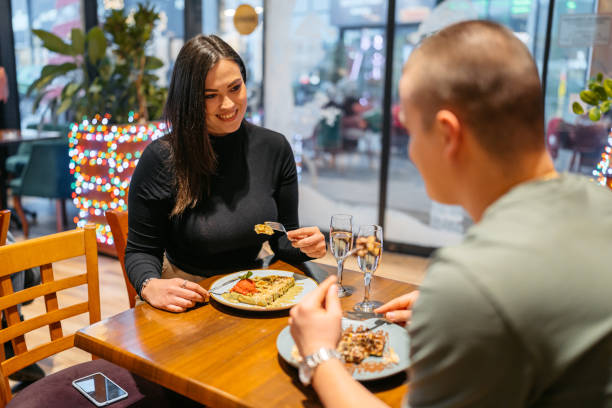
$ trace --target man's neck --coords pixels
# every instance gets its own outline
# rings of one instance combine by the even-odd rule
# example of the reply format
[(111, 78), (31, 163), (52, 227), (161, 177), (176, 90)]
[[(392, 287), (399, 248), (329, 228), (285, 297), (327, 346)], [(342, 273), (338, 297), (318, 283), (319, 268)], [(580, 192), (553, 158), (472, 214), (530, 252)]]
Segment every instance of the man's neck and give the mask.
[(517, 162), (509, 169), (494, 162), (472, 169), (473, 173), (472, 182), (467, 189), (462, 201), (462, 205), (475, 222), (479, 222), (483, 214), (488, 207), (517, 185), (531, 181), (552, 179), (558, 177), (551, 158), (546, 151), (528, 156)]

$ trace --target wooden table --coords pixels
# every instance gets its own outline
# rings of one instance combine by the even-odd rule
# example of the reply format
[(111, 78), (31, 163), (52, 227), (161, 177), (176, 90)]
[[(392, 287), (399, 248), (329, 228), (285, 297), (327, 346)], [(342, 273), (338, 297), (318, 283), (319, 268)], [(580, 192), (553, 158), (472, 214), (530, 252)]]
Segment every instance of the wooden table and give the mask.
[[(276, 340), (279, 333), (287, 324), (288, 312), (262, 313), (245, 312), (223, 306), (211, 299), (211, 303), (180, 314), (165, 312), (143, 304), (78, 331), (75, 338), (76, 346), (121, 366), (137, 374), (208, 406), (239, 407), (321, 406), (318, 398), (311, 387), (305, 387), (299, 382), (296, 369), (286, 364), (277, 353)], [(394, 376), (365, 384), (380, 398), (392, 406), (398, 406), (407, 390), (406, 373), (401, 373)], [(379, 277), (372, 279), (372, 298), (385, 301), (416, 289), (413, 285)], [(355, 288), (354, 295), (342, 299), (343, 309), (349, 309), (363, 297), (363, 274), (345, 269), (344, 283)], [(311, 263), (309, 274), (320, 280), (330, 273), (335, 273), (335, 268)], [(301, 272), (295, 267), (277, 260), (269, 268)], [(206, 288), (218, 277), (202, 280), (201, 285)]]

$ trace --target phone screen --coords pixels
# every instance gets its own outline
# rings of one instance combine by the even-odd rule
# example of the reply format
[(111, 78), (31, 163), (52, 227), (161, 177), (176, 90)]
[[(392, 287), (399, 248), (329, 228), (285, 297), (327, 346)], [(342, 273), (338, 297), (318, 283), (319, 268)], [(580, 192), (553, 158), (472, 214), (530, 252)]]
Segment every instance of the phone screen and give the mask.
[(97, 402), (102, 403), (119, 398), (127, 394), (127, 392), (118, 386), (108, 378), (98, 373), (77, 380), (74, 384), (80, 388)]

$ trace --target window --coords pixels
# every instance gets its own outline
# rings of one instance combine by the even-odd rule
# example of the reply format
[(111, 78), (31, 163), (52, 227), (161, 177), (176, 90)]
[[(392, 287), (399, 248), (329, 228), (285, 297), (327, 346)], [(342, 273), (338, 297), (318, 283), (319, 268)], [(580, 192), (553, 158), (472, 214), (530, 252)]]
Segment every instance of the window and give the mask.
[[(19, 1), (13, 0), (11, 4), (12, 12), (12, 21), (14, 36), (15, 56), (22, 128), (33, 126), (46, 122), (58, 121), (58, 118), (52, 118), (50, 109), (45, 109), (45, 99), (41, 104), (41, 108), (33, 113), (34, 96), (26, 97), (27, 88), (39, 77), (42, 69), (48, 63), (56, 64), (71, 61), (72, 57), (56, 54), (43, 47), (42, 42), (32, 33), (31, 29), (42, 29), (50, 31), (66, 41), (70, 41), (70, 33), (72, 28), (82, 28), (80, 0), (70, 0), (58, 1), (52, 0), (30, 1)], [(59, 93), (68, 81), (66, 77), (55, 79), (52, 83), (55, 92)]]

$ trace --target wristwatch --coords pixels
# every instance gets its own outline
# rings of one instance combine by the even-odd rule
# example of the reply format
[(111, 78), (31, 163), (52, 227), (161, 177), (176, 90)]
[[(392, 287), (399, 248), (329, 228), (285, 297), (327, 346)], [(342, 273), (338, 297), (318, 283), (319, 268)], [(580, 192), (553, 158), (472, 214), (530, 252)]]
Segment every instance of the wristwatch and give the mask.
[(305, 357), (299, 364), (299, 378), (302, 384), (306, 386), (310, 384), (315, 368), (321, 363), (325, 361), (329, 360), (333, 358), (341, 360), (341, 355), (336, 349), (328, 348), (321, 348), (316, 352), (310, 355)]
[(145, 287), (149, 284), (152, 279), (156, 279), (152, 277), (148, 277), (150, 278), (145, 279), (141, 285), (140, 290), (139, 296), (143, 301), (145, 300), (142, 296), (142, 292)]

